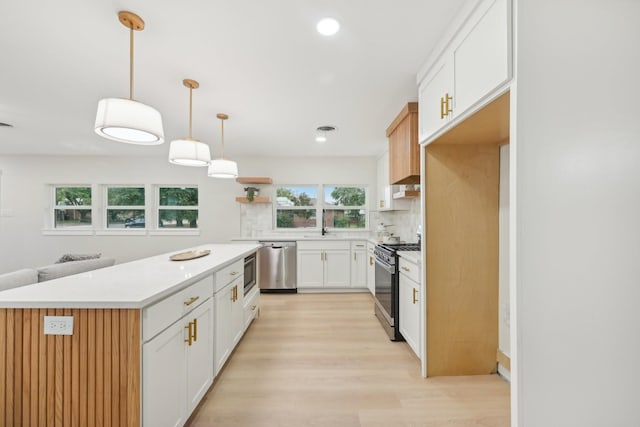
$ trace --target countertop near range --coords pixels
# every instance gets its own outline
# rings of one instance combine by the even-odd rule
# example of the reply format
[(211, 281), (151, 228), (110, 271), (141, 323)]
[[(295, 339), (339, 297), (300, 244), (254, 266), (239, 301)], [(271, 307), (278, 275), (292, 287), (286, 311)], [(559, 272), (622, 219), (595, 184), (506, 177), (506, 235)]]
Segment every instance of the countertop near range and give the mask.
[[(0, 293), (0, 308), (142, 308), (173, 293), (229, 264), (257, 250), (261, 246), (254, 244), (210, 244), (176, 251), (53, 280), (7, 290)], [(183, 252), (191, 250), (211, 250), (210, 255), (186, 261), (170, 261), (169, 256)]]
[(399, 256), (405, 258), (410, 261), (416, 264), (421, 265), (422, 263), (422, 256), (421, 251), (399, 251), (397, 252)]

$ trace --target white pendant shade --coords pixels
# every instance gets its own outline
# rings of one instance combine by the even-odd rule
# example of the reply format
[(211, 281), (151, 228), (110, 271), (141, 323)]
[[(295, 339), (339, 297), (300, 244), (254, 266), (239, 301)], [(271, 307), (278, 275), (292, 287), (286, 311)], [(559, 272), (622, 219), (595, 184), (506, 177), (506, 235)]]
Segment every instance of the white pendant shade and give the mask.
[(211, 161), (210, 154), (210, 150), (208, 145), (192, 139), (182, 139), (172, 141), (170, 145), (169, 156), (169, 163), (185, 166), (203, 167), (208, 165)]
[(236, 178), (238, 175), (238, 170), (237, 163), (233, 161), (220, 158), (211, 161), (208, 170), (208, 176), (216, 178)]
[(102, 137), (120, 142), (141, 145), (158, 145), (164, 143), (164, 135), (161, 116), (159, 112), (154, 108), (134, 100), (119, 98), (106, 98), (99, 101), (95, 125), (95, 132)]

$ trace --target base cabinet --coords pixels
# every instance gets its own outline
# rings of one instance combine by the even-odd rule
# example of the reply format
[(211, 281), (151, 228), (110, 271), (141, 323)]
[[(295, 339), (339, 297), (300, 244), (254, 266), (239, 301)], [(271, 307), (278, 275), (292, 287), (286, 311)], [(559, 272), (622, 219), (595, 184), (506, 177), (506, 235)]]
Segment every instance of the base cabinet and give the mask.
[(210, 362), (213, 356), (213, 336), (212, 332), (213, 302), (210, 298), (187, 315), (180, 319), (153, 339), (143, 345), (143, 425), (149, 427), (182, 426), (213, 382), (213, 366)]
[(297, 247), (298, 288), (349, 288), (351, 280), (351, 258), (350, 241), (299, 241)]
[(367, 245), (367, 287), (373, 296), (375, 294), (375, 256), (374, 252), (375, 248), (375, 244), (368, 242)]
[(353, 241), (351, 244), (351, 288), (367, 288), (367, 261), (368, 259), (366, 247), (366, 242), (362, 241)]
[(400, 332), (416, 355), (420, 356), (420, 306), (421, 302), (419, 279), (420, 274), (418, 265), (407, 261), (401, 257), (400, 262), (399, 291), (399, 326)]
[(218, 374), (226, 362), (235, 346), (239, 341), (244, 331), (243, 282), (243, 276), (238, 277), (214, 295), (215, 307), (215, 357), (214, 361), (215, 375)]

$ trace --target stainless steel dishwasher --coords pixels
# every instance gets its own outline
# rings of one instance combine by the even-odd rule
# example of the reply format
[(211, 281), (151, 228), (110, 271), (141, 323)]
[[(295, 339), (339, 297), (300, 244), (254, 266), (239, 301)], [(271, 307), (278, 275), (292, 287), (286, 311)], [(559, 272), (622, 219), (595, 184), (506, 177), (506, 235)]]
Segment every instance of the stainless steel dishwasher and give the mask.
[(273, 241), (261, 241), (262, 246), (259, 250), (259, 270), (258, 279), (259, 287), (261, 292), (288, 292), (297, 293), (296, 241), (277, 242)]

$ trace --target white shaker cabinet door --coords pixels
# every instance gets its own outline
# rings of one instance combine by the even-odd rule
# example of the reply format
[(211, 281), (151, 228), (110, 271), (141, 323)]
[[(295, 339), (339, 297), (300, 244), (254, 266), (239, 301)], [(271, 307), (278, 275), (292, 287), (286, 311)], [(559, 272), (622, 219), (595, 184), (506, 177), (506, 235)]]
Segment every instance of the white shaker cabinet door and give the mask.
[(419, 347), (420, 315), (420, 305), (419, 285), (406, 275), (401, 273), (399, 281), (399, 309), (400, 319), (399, 328), (402, 335), (414, 352), (419, 357), (420, 351)]
[[(445, 105), (447, 100), (446, 96), (453, 97), (453, 81), (452, 60), (450, 56), (445, 56), (445, 58), (436, 63), (431, 71), (420, 84), (419, 89), (419, 141), (422, 142), (449, 122), (451, 115), (446, 109)], [(452, 106), (451, 98), (448, 105)]]
[(233, 332), (231, 326), (233, 298), (233, 285), (229, 284), (224, 288), (216, 293), (214, 297), (215, 327), (214, 339), (215, 343), (214, 375), (217, 375), (228, 358), (232, 349)]
[(197, 308), (188, 316), (188, 320), (192, 323), (193, 338), (192, 343), (187, 349), (187, 390), (188, 410), (190, 414), (193, 411), (204, 396), (212, 383), (214, 374), (214, 367), (212, 363), (214, 346), (213, 321), (213, 300), (210, 299)]
[(351, 263), (349, 250), (328, 250), (324, 252), (325, 256), (325, 282), (324, 286), (332, 288), (349, 287), (350, 285), (350, 273)]
[(143, 345), (143, 426), (148, 427), (169, 427), (182, 426), (186, 421), (188, 412), (186, 406), (185, 392), (187, 379), (185, 373), (186, 360), (185, 341), (187, 336), (186, 323), (180, 320), (150, 341)]
[(510, 77), (508, 4), (508, 0), (490, 0), (482, 3), (477, 13), (479, 20), (474, 23), (454, 50), (454, 79), (455, 85), (454, 114), (461, 114), (475, 103), (491, 92)]
[(320, 250), (299, 250), (297, 254), (297, 268), (298, 288), (322, 288), (324, 283), (324, 251)]

